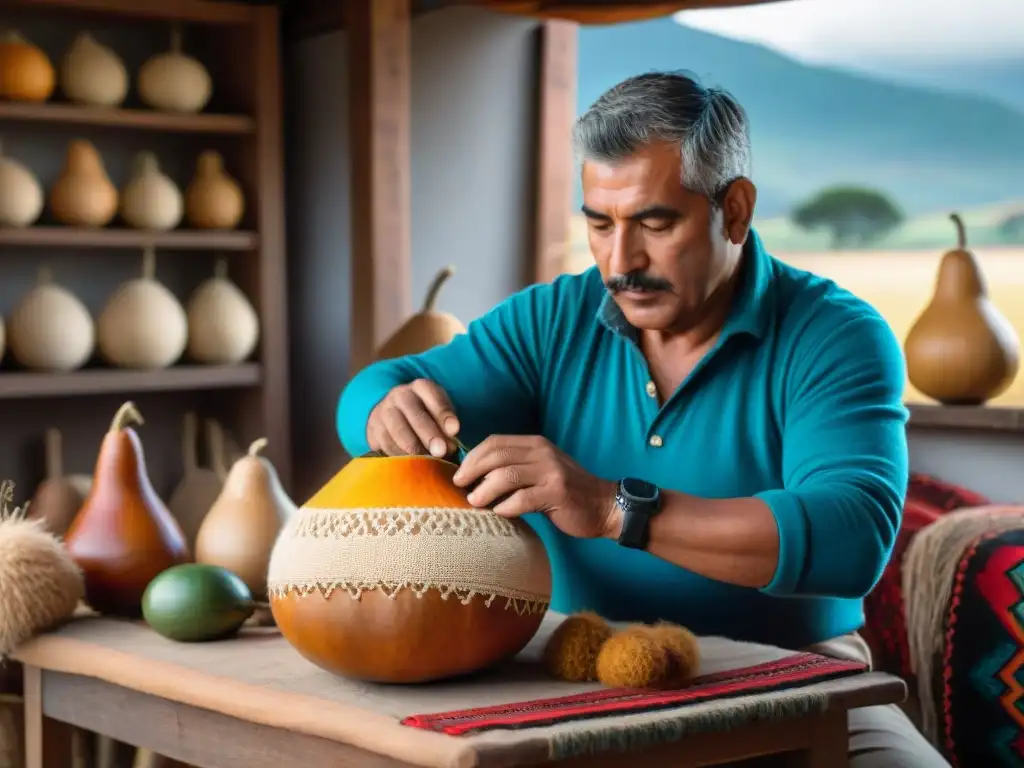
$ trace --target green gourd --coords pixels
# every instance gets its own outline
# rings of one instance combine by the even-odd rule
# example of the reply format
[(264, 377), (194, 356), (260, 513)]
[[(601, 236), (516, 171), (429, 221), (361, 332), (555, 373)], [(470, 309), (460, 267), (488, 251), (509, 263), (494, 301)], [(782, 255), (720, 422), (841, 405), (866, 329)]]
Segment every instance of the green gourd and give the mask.
[(143, 616), (148, 625), (158, 633), (170, 639), (183, 642), (201, 642), (225, 639), (235, 634), (261, 604), (252, 600), (251, 592), (242, 579), (231, 571), (216, 565), (188, 563), (172, 567), (162, 572), (151, 581), (145, 590), (142, 601)]

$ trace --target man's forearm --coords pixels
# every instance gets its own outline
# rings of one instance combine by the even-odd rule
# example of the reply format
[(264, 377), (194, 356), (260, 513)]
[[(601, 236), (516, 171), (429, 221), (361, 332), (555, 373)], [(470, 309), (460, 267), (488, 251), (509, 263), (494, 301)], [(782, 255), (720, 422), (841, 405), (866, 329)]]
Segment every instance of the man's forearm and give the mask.
[[(746, 587), (761, 588), (770, 583), (778, 567), (779, 549), (778, 527), (771, 509), (758, 498), (704, 499), (681, 493), (662, 491), (662, 509), (651, 521), (648, 551), (655, 556), (708, 578)], [(617, 538), (622, 523), (616, 522), (608, 537)]]

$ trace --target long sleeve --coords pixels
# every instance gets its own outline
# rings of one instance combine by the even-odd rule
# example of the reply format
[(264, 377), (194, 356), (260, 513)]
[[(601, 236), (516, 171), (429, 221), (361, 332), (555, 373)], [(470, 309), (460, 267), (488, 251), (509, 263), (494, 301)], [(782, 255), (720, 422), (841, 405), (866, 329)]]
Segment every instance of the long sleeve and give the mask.
[(791, 353), (782, 400), (784, 489), (757, 494), (773, 511), (781, 538), (778, 568), (765, 593), (776, 595), (809, 595), (857, 598), (867, 594), (879, 579), (889, 559), (900, 524), (909, 471), (905, 427), (908, 413), (902, 403), (905, 371), (901, 348), (887, 324), (871, 311), (844, 303), (813, 311)]
[(526, 434), (538, 431), (539, 399), (543, 390), (542, 377), (555, 288), (549, 284), (530, 287), (510, 297), (480, 318), (470, 323), (466, 333), (457, 337), (449, 344), (420, 354), (375, 363), (358, 373), (344, 389), (337, 408), (337, 428), (340, 439), (349, 455), (356, 456), (369, 451), (366, 429), (370, 413), (392, 388), (422, 378), (433, 380), (445, 390), (452, 402), (461, 425), (460, 440), (471, 446), (491, 434)]

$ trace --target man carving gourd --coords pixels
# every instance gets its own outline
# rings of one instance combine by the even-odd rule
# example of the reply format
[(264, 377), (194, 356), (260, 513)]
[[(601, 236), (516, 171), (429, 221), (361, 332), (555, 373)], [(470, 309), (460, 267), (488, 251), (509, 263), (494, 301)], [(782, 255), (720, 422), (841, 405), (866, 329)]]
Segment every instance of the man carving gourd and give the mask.
[[(448, 454), (455, 437), (472, 446), (455, 477), (473, 503), (512, 517), (522, 515), (544, 540), (554, 577), (553, 610), (567, 613), (589, 610), (616, 621), (680, 623), (698, 632), (798, 649), (850, 637), (863, 623), (862, 599), (881, 575), (895, 539), (908, 477), (903, 354), (888, 325), (871, 307), (824, 278), (786, 266), (769, 255), (751, 226), (757, 191), (750, 179), (750, 146), (746, 114), (730, 95), (678, 74), (652, 73), (625, 80), (602, 95), (574, 125), (574, 140), (582, 166), (583, 207), (596, 268), (528, 288), (505, 300), (444, 347), (371, 365), (350, 381), (339, 402), (338, 431), (348, 452)], [(894, 705), (851, 711), (851, 764), (856, 768), (947, 765)]]

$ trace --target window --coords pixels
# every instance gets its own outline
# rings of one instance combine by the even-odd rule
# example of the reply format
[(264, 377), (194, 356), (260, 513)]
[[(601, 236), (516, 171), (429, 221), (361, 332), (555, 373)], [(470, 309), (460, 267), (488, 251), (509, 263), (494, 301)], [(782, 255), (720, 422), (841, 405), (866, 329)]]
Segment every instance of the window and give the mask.
[[(703, 83), (727, 88), (745, 106), (751, 122), (753, 177), (760, 193), (755, 224), (770, 251), (784, 261), (833, 279), (877, 307), (901, 340), (931, 297), (940, 256), (957, 242), (950, 212), (959, 212), (986, 276), (991, 298), (1024, 338), (1024, 3), (1001, 0), (826, 0), (794, 0), (763, 5), (689, 12), (647, 22), (579, 28), (578, 111), (586, 109), (606, 88), (631, 75), (650, 70), (683, 69), (697, 74)], [(575, 214), (572, 225), (572, 271), (591, 266), (584, 220)], [(993, 404), (1024, 405), (1024, 373)], [(907, 400), (926, 400), (908, 384)]]

